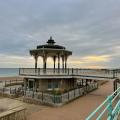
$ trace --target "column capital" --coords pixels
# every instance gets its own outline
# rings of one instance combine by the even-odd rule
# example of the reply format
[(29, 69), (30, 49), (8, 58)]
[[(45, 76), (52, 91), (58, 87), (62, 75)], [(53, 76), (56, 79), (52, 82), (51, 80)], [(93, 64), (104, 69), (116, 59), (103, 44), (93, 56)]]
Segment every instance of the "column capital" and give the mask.
[(67, 61), (68, 57), (68, 55), (64, 55), (65, 61)]
[(34, 55), (34, 59), (38, 59), (38, 55), (36, 55), (38, 54)]

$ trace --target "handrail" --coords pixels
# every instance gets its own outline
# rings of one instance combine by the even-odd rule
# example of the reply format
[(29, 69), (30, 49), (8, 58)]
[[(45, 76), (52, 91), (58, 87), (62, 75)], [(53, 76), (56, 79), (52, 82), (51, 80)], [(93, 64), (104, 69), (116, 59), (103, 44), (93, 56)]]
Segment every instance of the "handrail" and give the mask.
[(107, 96), (107, 99), (99, 106), (95, 109), (95, 111), (90, 114), (86, 119), (86, 120), (90, 120), (94, 117), (96, 113), (100, 111), (100, 110), (107, 102), (109, 98)]
[[(120, 94), (120, 86), (118, 89), (109, 96), (107, 98), (102, 104), (98, 106), (96, 110), (91, 113), (86, 119), (87, 120), (92, 120), (93, 117), (98, 113), (98, 115), (96, 119), (97, 120), (101, 120), (101, 117), (105, 114), (103, 113), (108, 112), (108, 120), (113, 120), (117, 107), (118, 109), (118, 104), (120, 108), (120, 99), (118, 102), (114, 108), (114, 110), (112, 104)], [(98, 111), (102, 110), (102, 112), (100, 112)], [(101, 108), (106, 107), (103, 109)], [(107, 102), (107, 106), (106, 104)]]
[(112, 112), (112, 117), (113, 115), (114, 117), (117, 112), (119, 115), (120, 111), (120, 99), (114, 108)]

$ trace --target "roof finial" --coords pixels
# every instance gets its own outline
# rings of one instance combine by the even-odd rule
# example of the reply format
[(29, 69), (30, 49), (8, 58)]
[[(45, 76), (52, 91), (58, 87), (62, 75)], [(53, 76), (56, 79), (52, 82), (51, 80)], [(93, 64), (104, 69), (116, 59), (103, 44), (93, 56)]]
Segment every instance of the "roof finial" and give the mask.
[(46, 42), (50, 45), (54, 45), (55, 43), (55, 42), (52, 38), (52, 36), (50, 36), (50, 39)]
[(50, 36), (50, 40), (52, 40), (52, 36)]

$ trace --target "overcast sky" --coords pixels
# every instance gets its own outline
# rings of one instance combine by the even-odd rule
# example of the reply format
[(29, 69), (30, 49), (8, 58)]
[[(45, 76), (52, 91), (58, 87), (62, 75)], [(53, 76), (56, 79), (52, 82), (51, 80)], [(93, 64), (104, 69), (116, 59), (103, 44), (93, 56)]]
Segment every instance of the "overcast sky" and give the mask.
[[(69, 67), (91, 67), (112, 68), (110, 67), (119, 68), (120, 66), (120, 0), (0, 0), (0, 67), (34, 67), (34, 60), (29, 54), (29, 49), (34, 49), (37, 45), (44, 44), (48, 40), (51, 35), (58, 44), (66, 46), (66, 48), (73, 51), (73, 55), (69, 59)], [(39, 62), (39, 67), (41, 67), (42, 62), (40, 57)], [(53, 64), (52, 63), (51, 58), (49, 61), (49, 65)]]

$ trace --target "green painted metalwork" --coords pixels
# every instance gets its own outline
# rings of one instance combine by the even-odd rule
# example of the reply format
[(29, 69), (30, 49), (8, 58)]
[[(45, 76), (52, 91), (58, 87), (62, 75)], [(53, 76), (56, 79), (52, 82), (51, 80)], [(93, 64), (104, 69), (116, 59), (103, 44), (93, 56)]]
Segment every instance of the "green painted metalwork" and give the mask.
[(104, 117), (108, 120), (118, 120), (118, 117), (120, 113), (120, 86), (116, 91), (106, 98), (106, 100), (99, 106), (98, 107), (98, 108), (89, 115), (86, 119), (87, 120), (102, 120), (103, 116)]

